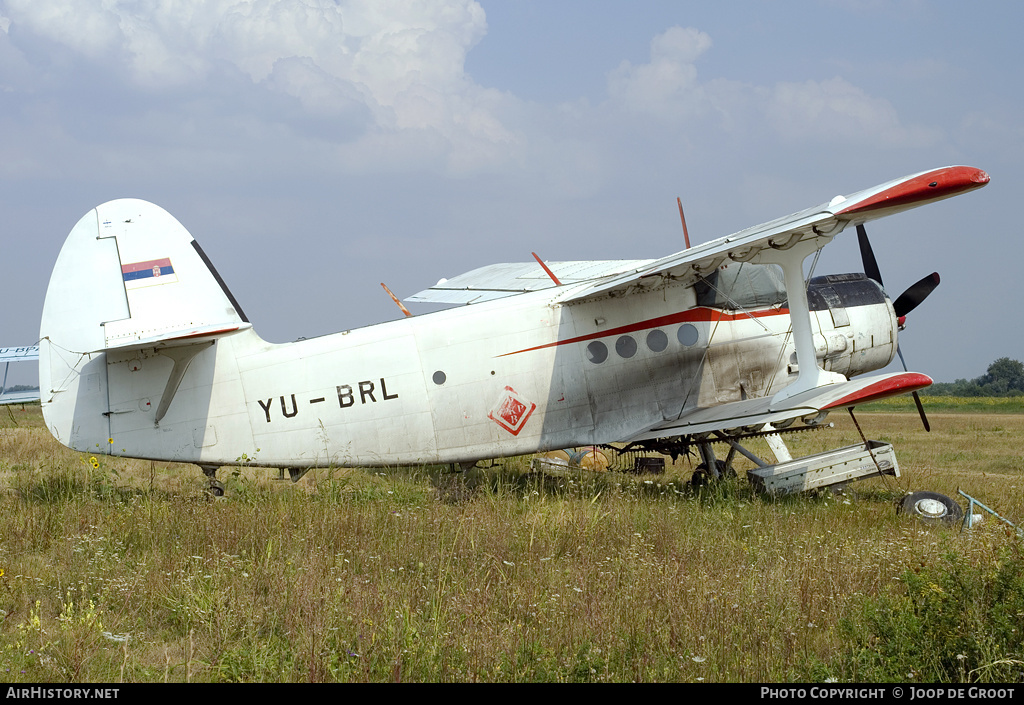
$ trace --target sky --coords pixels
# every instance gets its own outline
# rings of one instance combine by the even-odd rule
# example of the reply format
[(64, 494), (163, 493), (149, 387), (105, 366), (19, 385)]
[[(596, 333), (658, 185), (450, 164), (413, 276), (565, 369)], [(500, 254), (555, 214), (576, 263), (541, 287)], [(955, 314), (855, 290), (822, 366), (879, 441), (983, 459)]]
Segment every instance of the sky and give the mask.
[[(706, 241), (897, 177), (950, 164), (979, 166), (993, 177), (985, 189), (869, 224), (874, 250), (891, 297), (934, 270), (943, 283), (911, 316), (899, 340), (909, 365), (941, 382), (980, 376), (997, 357), (1024, 358), (1018, 218), (1012, 205), (1024, 190), (1024, 83), (1019, 78), (1024, 4), (909, 0), (753, 0), (722, 3), (638, 0), (0, 0), (0, 206), (4, 302), (0, 345), (34, 344), (50, 271), (68, 231), (90, 208), (114, 198), (139, 197), (165, 207), (200, 242), (261, 337), (276, 343), (364, 326), (403, 315), (379, 286), (383, 281), (401, 298), (481, 265), (529, 260), (533, 250), (547, 260), (656, 258), (684, 248), (675, 198), (683, 200), (692, 242)], [(862, 270), (852, 228), (824, 249), (815, 274)]]

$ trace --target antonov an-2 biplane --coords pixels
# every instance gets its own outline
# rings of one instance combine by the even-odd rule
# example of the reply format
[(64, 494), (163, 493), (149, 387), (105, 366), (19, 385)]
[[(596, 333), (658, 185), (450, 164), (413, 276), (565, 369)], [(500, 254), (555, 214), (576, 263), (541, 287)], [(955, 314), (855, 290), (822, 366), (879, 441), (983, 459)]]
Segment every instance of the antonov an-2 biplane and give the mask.
[[(219, 466), (244, 464), (289, 470), (295, 479), (310, 467), (474, 463), (478, 460), (609, 443), (675, 455), (695, 447), (712, 477), (727, 470), (710, 445), (767, 433), (781, 461), (787, 454), (777, 434), (818, 423), (831, 410), (918, 390), (932, 381), (912, 371), (861, 377), (893, 360), (903, 319), (938, 283), (937, 274), (926, 277), (893, 302), (886, 294), (862, 226), (865, 222), (982, 187), (990, 177), (979, 169), (954, 165), (901, 178), (659, 259), (491, 265), (444, 281), (407, 299), (416, 302), (472, 304), (297, 342), (273, 344), (261, 339), (197, 242), (171, 214), (148, 202), (130, 199), (110, 201), (89, 212), (74, 226), (57, 259), (45, 298), (40, 335), (40, 382), (44, 420), (57, 440), (78, 451), (198, 464), (219, 494), (215, 473)], [(805, 278), (803, 262), (852, 224), (859, 230), (866, 273)]]

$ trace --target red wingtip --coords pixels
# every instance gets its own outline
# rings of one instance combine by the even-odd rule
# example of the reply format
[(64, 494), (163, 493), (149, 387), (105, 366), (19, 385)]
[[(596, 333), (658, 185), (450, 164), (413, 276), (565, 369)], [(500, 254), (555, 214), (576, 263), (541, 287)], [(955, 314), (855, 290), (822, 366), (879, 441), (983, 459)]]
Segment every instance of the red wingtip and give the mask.
[(908, 206), (945, 198), (984, 186), (990, 181), (990, 176), (981, 169), (965, 166), (954, 166), (931, 171), (901, 182), (854, 204), (835, 215), (847, 215), (900, 206)]
[(918, 390), (932, 384), (931, 378), (921, 373), (906, 372), (884, 378), (840, 399), (822, 407), (822, 410), (835, 408), (848, 407)]

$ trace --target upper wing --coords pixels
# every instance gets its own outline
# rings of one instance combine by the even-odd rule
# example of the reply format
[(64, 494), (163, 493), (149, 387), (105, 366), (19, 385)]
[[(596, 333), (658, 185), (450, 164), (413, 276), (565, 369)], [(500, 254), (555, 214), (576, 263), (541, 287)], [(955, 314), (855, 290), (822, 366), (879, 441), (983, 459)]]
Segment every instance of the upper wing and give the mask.
[(904, 177), (846, 196), (837, 196), (827, 203), (771, 221), (654, 261), (640, 270), (625, 273), (567, 292), (561, 302), (566, 303), (601, 296), (623, 294), (638, 287), (645, 288), (668, 281), (687, 284), (731, 261), (758, 261), (760, 253), (767, 249), (789, 249), (803, 240), (818, 239), (821, 248), (850, 223), (858, 224), (940, 200), (983, 186), (989, 182), (989, 176), (982, 170), (965, 166), (950, 166)]
[[(468, 304), (481, 302), (527, 292), (555, 287), (556, 285), (538, 263), (509, 263), (495, 264), (479, 268), (450, 279), (443, 279), (433, 286), (404, 299), (410, 302)], [(630, 272), (636, 272), (650, 265), (654, 260), (607, 260), (603, 261), (579, 261), (546, 263), (563, 285), (575, 284)]]
[[(581, 261), (547, 263), (565, 289), (561, 301), (565, 303), (606, 295), (621, 294), (638, 287), (645, 288), (670, 281), (687, 285), (729, 261), (757, 261), (759, 253), (766, 248), (788, 249), (803, 240), (818, 238), (822, 247), (850, 223), (857, 224), (953, 196), (985, 185), (990, 179), (984, 171), (967, 166), (950, 166), (904, 177), (846, 196), (837, 196), (828, 202), (656, 260)], [(486, 266), (438, 283), (405, 299), (411, 302), (465, 304), (476, 303), (557, 286), (537, 263), (507, 263)]]
[(631, 442), (676, 436), (706, 433), (727, 428), (762, 426), (768, 423), (780, 423), (796, 418), (818, 415), (822, 412), (849, 407), (889, 397), (912, 392), (930, 385), (933, 380), (920, 373), (902, 372), (860, 378), (846, 382), (821, 386), (776, 402), (770, 397), (755, 398), (704, 408), (697, 408), (684, 412), (678, 419), (662, 423), (627, 440)]

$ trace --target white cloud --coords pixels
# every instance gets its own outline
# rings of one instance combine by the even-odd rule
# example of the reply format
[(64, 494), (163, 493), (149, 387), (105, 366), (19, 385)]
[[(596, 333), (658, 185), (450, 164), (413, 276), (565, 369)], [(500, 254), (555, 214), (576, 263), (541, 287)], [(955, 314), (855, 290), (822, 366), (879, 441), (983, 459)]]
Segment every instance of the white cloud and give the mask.
[(788, 82), (758, 86), (727, 79), (699, 80), (696, 63), (712, 46), (711, 37), (696, 29), (675, 26), (656, 36), (651, 43), (649, 63), (636, 65), (626, 60), (608, 75), (609, 103), (625, 114), (650, 118), (668, 125), (681, 134), (699, 134), (757, 135), (798, 143), (843, 142), (857, 144), (897, 145), (916, 147), (933, 143), (941, 137), (935, 130), (904, 125), (895, 107), (887, 100), (875, 97), (840, 77), (822, 81)]
[(41, 36), (93, 59), (113, 55), (129, 64), (135, 82), (148, 87), (198, 80), (219, 61), (234, 65), (257, 83), (269, 77), (279, 59), (306, 58), (333, 78), (364, 84), (380, 104), (391, 105), (399, 92), (413, 85), (428, 85), (438, 89), (461, 88), (463, 79), (462, 67), (466, 52), (486, 33), (484, 13), (474, 0), (181, 0), (174, 2), (167, 0), (69, 0), (41, 3), (31, 0), (5, 0), (8, 19)]
[(682, 113), (691, 113), (705, 106), (706, 98), (703, 87), (698, 83), (695, 61), (712, 46), (711, 38), (705, 33), (695, 29), (676, 26), (657, 36), (651, 41), (650, 62), (636, 66), (625, 60), (608, 75), (608, 92), (612, 101), (627, 111), (645, 113), (664, 118), (673, 118)]
[(289, 57), (276, 60), (270, 73), (261, 82), (269, 88), (296, 98), (309, 115), (317, 117), (339, 116), (362, 111), (369, 99), (365, 91), (359, 86), (330, 74), (308, 57)]
[(33, 2), (29, 0), (7, 0), (3, 9), (4, 16), (13, 24), (22, 25), (39, 35), (73, 50), (91, 59), (97, 58), (117, 48), (124, 40), (120, 30), (118, 13), (108, 8), (108, 4), (99, 0), (87, 0), (83, 2)]
[[(356, 114), (375, 144), (391, 141), (396, 149), (408, 141), (395, 139), (401, 130), (429, 131), (439, 140), (449, 168), (468, 172), (480, 165), (505, 160), (519, 137), (504, 128), (494, 109), (495, 96), (473, 83), (464, 72), (465, 54), (487, 33), (483, 9), (473, 0), (137, 0), (69, 0), (41, 3), (34, 0), (0, 0), (0, 13), (22, 32), (55, 44), (97, 65), (107, 76), (122, 76), (130, 89), (151, 93), (209, 88), (210, 81), (243, 80), (261, 89), (293, 97), (311, 117), (351, 119)], [(48, 61), (47, 52), (26, 39), (20, 47), (31, 63), (42, 66)]]
[[(486, 34), (484, 11), (472, 0), (53, 0), (0, 0), (0, 12), (10, 32), (0, 35), (0, 89), (23, 92), (49, 90), (83, 97), (72, 114), (65, 109), (50, 115), (51, 122), (91, 148), (122, 144), (126, 130), (166, 151), (152, 158), (170, 158), (201, 143), (263, 161), (315, 154), (320, 169), (352, 173), (428, 169), (456, 176), (502, 172), (523, 175), (556, 174), (553, 193), (596, 193), (621, 152), (649, 149), (652, 125), (662, 129), (655, 150), (694, 158), (694, 145), (717, 144), (741, 154), (780, 141), (812, 145), (839, 140), (852, 144), (921, 145), (937, 138), (933, 131), (905, 127), (893, 105), (841, 79), (760, 86), (722, 78), (701, 81), (696, 64), (712, 47), (712, 37), (697, 29), (674, 26), (652, 38), (647, 63), (623, 62), (607, 75), (608, 100), (599, 105), (543, 106), (476, 84), (463, 70), (467, 54)], [(586, 178), (568, 178), (575, 170)], [(45, 83), (30, 77), (45, 74)]]
[(791, 141), (832, 140), (873, 143), (883, 145), (922, 146), (935, 140), (938, 136), (932, 129), (910, 129), (903, 125), (896, 110), (889, 101), (871, 96), (861, 89), (839, 77), (823, 81), (808, 81), (800, 83), (778, 83), (770, 90), (764, 112), (779, 136)]

